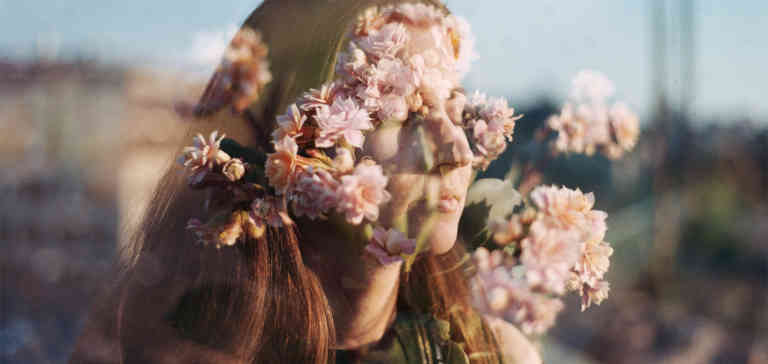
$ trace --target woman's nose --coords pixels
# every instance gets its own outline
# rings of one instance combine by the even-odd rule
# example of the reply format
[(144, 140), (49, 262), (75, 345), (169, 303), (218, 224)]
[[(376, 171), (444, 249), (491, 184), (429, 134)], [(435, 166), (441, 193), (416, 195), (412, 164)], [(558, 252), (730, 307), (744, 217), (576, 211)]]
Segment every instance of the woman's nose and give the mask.
[(471, 163), (474, 155), (471, 150), (466, 136), (464, 131), (461, 127), (457, 126), (447, 117), (442, 117), (434, 126), (434, 134), (436, 149), (436, 166), (448, 166), (456, 168), (465, 166)]

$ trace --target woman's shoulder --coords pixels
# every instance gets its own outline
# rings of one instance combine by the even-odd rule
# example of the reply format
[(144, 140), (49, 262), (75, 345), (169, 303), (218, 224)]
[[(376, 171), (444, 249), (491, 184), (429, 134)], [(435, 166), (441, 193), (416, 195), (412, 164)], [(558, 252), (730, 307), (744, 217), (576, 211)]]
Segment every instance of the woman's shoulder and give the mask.
[(529, 339), (513, 325), (499, 318), (485, 315), (483, 317), (494, 334), (506, 363), (525, 364), (541, 364), (542, 360), (537, 349)]

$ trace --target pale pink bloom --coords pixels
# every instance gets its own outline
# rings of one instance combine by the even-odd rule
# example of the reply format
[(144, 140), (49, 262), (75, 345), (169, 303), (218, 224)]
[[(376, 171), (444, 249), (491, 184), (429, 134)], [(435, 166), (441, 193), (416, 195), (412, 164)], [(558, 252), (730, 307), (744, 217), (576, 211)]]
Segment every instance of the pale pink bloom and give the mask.
[(311, 89), (302, 96), (299, 103), (299, 109), (306, 111), (310, 111), (325, 107), (329, 107), (334, 99), (342, 92), (342, 84), (335, 82), (331, 82), (322, 85), (320, 89)]
[(302, 135), (302, 128), (307, 118), (295, 104), (291, 104), (285, 114), (278, 116), (276, 120), (277, 122), (277, 129), (274, 130), (272, 134), (273, 140), (279, 141), (286, 137), (294, 138), (294, 139)]
[(571, 103), (566, 103), (563, 107), (560, 114), (550, 117), (547, 122), (549, 128), (559, 133), (554, 144), (555, 150), (559, 152), (570, 152), (583, 153), (586, 145), (585, 131), (586, 126), (581, 119), (576, 119), (574, 107)]
[(365, 74), (369, 70), (370, 66), (366, 53), (354, 42), (351, 41), (347, 51), (340, 54), (336, 66), (336, 72), (347, 82), (351, 82), (363, 79)]
[[(468, 98), (467, 103), (467, 108), (474, 110), (482, 105), (487, 104), (487, 102), (488, 98), (486, 94), (479, 91), (476, 91)], [(475, 112), (477, 111), (472, 111)]]
[(278, 194), (283, 194), (290, 188), (296, 178), (297, 170), (297, 164), (296, 162), (298, 150), (298, 146), (293, 138), (285, 137), (275, 143), (275, 152), (268, 154), (265, 167), (266, 171), (266, 175), (270, 183), (275, 189)]
[[(601, 241), (597, 242), (590, 242), (586, 244), (584, 251), (574, 269), (576, 282), (580, 285), (585, 285), (596, 286), (598, 282), (603, 279), (609, 268), (610, 264), (610, 260), (613, 250), (607, 242)], [(570, 286), (576, 286), (573, 282)]]
[(250, 61), (255, 57), (264, 57), (267, 53), (266, 45), (262, 41), (261, 34), (250, 28), (244, 27), (238, 31), (224, 53), (223, 60), (225, 65), (241, 62)]
[(577, 263), (581, 254), (581, 245), (578, 232), (571, 230), (563, 230), (550, 217), (536, 220), (531, 226), (528, 237), (522, 240), (520, 247), (522, 251), (520, 259), (527, 270), (526, 277), (532, 287), (539, 287), (545, 291), (560, 295), (565, 292), (566, 284), (570, 277), (570, 271)]
[(565, 104), (560, 114), (552, 117), (548, 120), (548, 127), (559, 134), (553, 143), (554, 151), (562, 152), (582, 153), (590, 156), (599, 151), (609, 158), (614, 159), (620, 158), (625, 152), (633, 149), (639, 134), (638, 118), (624, 103), (616, 103), (609, 109), (607, 101), (613, 94), (614, 90), (612, 82), (599, 73), (592, 71), (582, 71), (576, 77), (573, 82), (570, 101)]
[(355, 95), (361, 102), (362, 107), (369, 111), (371, 113), (378, 111), (380, 107), (382, 94), (377, 83), (374, 81), (370, 81), (367, 83), (362, 83), (356, 86), (354, 93)]
[(315, 118), (318, 124), (317, 137), (315, 141), (315, 146), (322, 148), (326, 148), (333, 147), (340, 138), (344, 138), (347, 143), (355, 147), (361, 148), (364, 141), (363, 131), (369, 130), (373, 128), (370, 117), (367, 111), (351, 98), (336, 97), (330, 107), (318, 109)]
[(499, 125), (496, 128), (500, 129), (502, 133), (507, 139), (511, 143), (515, 126), (515, 122), (523, 116), (518, 115), (514, 115), (515, 111), (514, 108), (509, 107), (506, 99), (502, 98), (489, 98), (488, 101), (477, 106), (480, 117), (486, 120), (489, 120), (489, 123), (495, 123)]
[(364, 161), (359, 164), (355, 169), (353, 174), (347, 175), (341, 177), (341, 185), (338, 190), (340, 199), (337, 209), (339, 212), (345, 214), (347, 220), (350, 224), (359, 225), (365, 217), (370, 221), (377, 221), (379, 214), (379, 205), (390, 200), (390, 195), (386, 190), (388, 179), (383, 173), (381, 166)]
[(370, 33), (381, 27), (385, 22), (388, 15), (387, 13), (379, 11), (376, 7), (370, 7), (363, 12), (358, 19), (358, 21), (354, 32), (358, 35), (365, 35)]
[(523, 288), (526, 284), (520, 277), (514, 277), (512, 273), (512, 266), (507, 264), (507, 260), (501, 250), (495, 250), (490, 252), (485, 248), (481, 247), (476, 249), (472, 256), (473, 261), (477, 271), (469, 282), (473, 300), (473, 306), (481, 312), (499, 316), (508, 307), (508, 302), (509, 293), (501, 293), (501, 291), (506, 291)]
[(559, 188), (555, 186), (540, 186), (531, 191), (531, 199), (541, 212), (549, 216), (554, 217), (558, 224), (566, 229), (571, 228), (575, 228), (585, 233), (591, 226), (589, 225), (598, 223), (589, 218), (588, 214), (594, 205), (594, 193), (583, 194), (579, 189), (573, 190), (563, 187)]
[(222, 165), (232, 158), (220, 148), (221, 141), (225, 138), (225, 134), (219, 136), (217, 131), (213, 131), (207, 141), (201, 134), (197, 134), (193, 140), (194, 145), (185, 147), (182, 151), (182, 154), (177, 161), (192, 172), (188, 183), (194, 185), (200, 183), (208, 173), (212, 171), (214, 167)]
[(294, 214), (299, 217), (306, 216), (311, 219), (324, 218), (325, 213), (337, 205), (339, 200), (337, 190), (339, 183), (328, 171), (321, 169), (314, 169), (310, 167), (298, 176), (296, 183), (290, 194)]
[(592, 304), (600, 305), (608, 296), (610, 290), (610, 286), (608, 282), (604, 281), (598, 281), (594, 286), (584, 285), (582, 290), (579, 292), (582, 298), (581, 311), (586, 310)]
[(198, 112), (206, 114), (217, 111), (226, 104), (231, 104), (236, 112), (241, 112), (259, 98), (261, 92), (272, 79), (267, 58), (268, 48), (262, 41), (260, 33), (248, 28), (243, 28), (236, 33), (229, 46), (225, 51), (221, 66), (214, 76), (214, 80), (206, 94), (220, 97), (209, 98), (209, 104), (198, 104)]
[(587, 155), (592, 155), (596, 152), (598, 147), (609, 145), (611, 142), (611, 135), (607, 109), (604, 104), (580, 104), (576, 110), (576, 122), (583, 123), (584, 136), (584, 148), (582, 152)]
[(498, 250), (489, 253), (486, 248), (478, 248), (473, 255), (473, 259), (478, 269), (476, 274), (470, 279), (469, 284), (473, 305), (479, 312), (493, 316), (500, 317), (519, 326), (528, 335), (541, 335), (553, 325), (557, 315), (563, 309), (563, 303), (558, 299), (552, 298), (547, 294), (536, 292), (524, 276), (517, 273), (519, 266), (512, 265), (510, 259), (504, 257), (505, 254)]
[(466, 119), (465, 123), (473, 131), (470, 137), (475, 153), (474, 167), (483, 170), (494, 160), (498, 158), (505, 150), (507, 142), (511, 142), (517, 120), (523, 116), (514, 116), (514, 109), (509, 107), (505, 98), (489, 98), (484, 94), (476, 91), (467, 101), (464, 111)]
[(380, 106), (377, 115), (379, 120), (383, 122), (403, 122), (408, 118), (409, 108), (405, 97), (393, 94), (389, 94), (380, 99)]
[(472, 139), (474, 146), (481, 157), (482, 166), (476, 166), (484, 169), (493, 160), (499, 157), (506, 148), (506, 141), (504, 137), (503, 126), (496, 122), (492, 122), (489, 126), (483, 119), (474, 121)]
[(394, 58), (403, 47), (408, 40), (408, 33), (405, 27), (402, 23), (389, 23), (377, 30), (372, 31), (369, 35), (361, 39), (358, 43), (359, 47), (367, 54), (373, 56), (377, 59), (386, 58)]
[(461, 78), (470, 70), (472, 62), (479, 58), (475, 50), (475, 38), (471, 30), (471, 26), (464, 18), (453, 15), (449, 15), (446, 19), (446, 25), (451, 38), (454, 51), (454, 55), (456, 59), (455, 67)]
[(403, 261), (403, 255), (415, 254), (416, 243), (415, 239), (409, 239), (404, 233), (392, 228), (386, 230), (379, 226), (374, 229), (373, 237), (371, 241), (365, 248), (368, 252), (375, 256), (381, 265), (388, 265), (396, 262)]
[(572, 81), (571, 98), (576, 101), (592, 103), (602, 103), (614, 94), (615, 89), (612, 81), (603, 74), (599, 72), (591, 70), (581, 70)]
[(478, 247), (475, 251), (472, 256), (475, 266), (478, 268), (479, 272), (488, 272), (492, 270), (502, 264), (504, 260), (503, 256), (503, 252), (498, 250), (489, 251), (488, 249), (483, 247)]
[(512, 290), (508, 292), (516, 294), (511, 296), (512, 306), (508, 308), (504, 317), (508, 320), (518, 325), (525, 334), (530, 335), (542, 335), (552, 327), (556, 320), (557, 316), (564, 307), (562, 300), (545, 295), (523, 290)]
[(452, 90), (459, 86), (456, 81), (449, 78), (446, 78), (444, 73), (437, 69), (427, 67), (422, 72), (419, 90), (426, 104), (431, 105), (442, 105), (450, 96)]
[[(495, 288), (509, 289), (513, 286), (523, 281), (515, 280), (509, 272), (507, 267), (495, 265), (491, 262), (490, 255), (487, 254), (482, 260), (478, 261), (476, 252), (473, 256), (478, 271), (472, 276), (469, 282), (469, 286), (472, 293), (473, 306), (480, 312), (490, 314), (499, 315), (505, 307), (501, 307), (491, 308), (489, 295)], [(478, 248), (479, 251), (486, 248)]]
[(386, 94), (393, 93), (400, 96), (406, 96), (412, 94), (419, 85), (419, 80), (417, 76), (409, 66), (405, 64), (399, 59), (382, 59), (371, 69), (366, 81), (370, 85), (376, 85), (382, 94)]
[(266, 197), (253, 200), (250, 211), (251, 218), (259, 222), (263, 222), (272, 227), (279, 228), (293, 224), (292, 220), (289, 216), (286, 210), (282, 199), (275, 196), (266, 196)]
[(410, 25), (421, 27), (427, 27), (439, 24), (442, 22), (446, 15), (435, 7), (420, 3), (404, 3), (406, 4), (401, 4), (394, 8), (386, 9), (384, 13), (395, 12), (405, 17)]
[(616, 138), (617, 144), (625, 151), (631, 150), (636, 144), (640, 132), (639, 129), (639, 123), (637, 115), (630, 110), (628, 106), (624, 103), (619, 102), (613, 105), (609, 113), (610, 119)]
[(591, 210), (585, 213), (585, 221), (584, 230), (586, 231), (583, 240), (588, 243), (595, 243), (603, 241), (604, 238), (607, 231), (607, 227), (606, 220), (608, 216), (606, 212), (598, 210)]

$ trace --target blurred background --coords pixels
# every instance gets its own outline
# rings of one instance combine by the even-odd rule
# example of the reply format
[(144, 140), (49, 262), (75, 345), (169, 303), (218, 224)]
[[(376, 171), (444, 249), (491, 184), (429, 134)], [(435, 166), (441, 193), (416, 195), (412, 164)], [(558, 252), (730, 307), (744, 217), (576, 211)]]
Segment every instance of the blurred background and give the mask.
[[(464, 85), (506, 98), (526, 117), (517, 124), (516, 141), (506, 155), (531, 152), (523, 142), (549, 115), (557, 113), (568, 92), (571, 78), (581, 69), (599, 69), (615, 82), (618, 98), (627, 101), (641, 116), (643, 132), (638, 147), (623, 160), (612, 163), (601, 157), (572, 156), (553, 159), (545, 173), (557, 183), (596, 192), (598, 208), (609, 212), (609, 240), (615, 249), (608, 278), (613, 287), (608, 301), (581, 314), (574, 296), (543, 344), (546, 363), (768, 363), (768, 104), (763, 100), (768, 82), (768, 45), (768, 2), (755, 0), (533, 1), (486, 0), (473, 2), (448, 0), (446, 5), (473, 24), (479, 57)], [(261, 2), (256, 0), (192, 1), (0, 0), (0, 313), (0, 363), (65, 363), (91, 304), (103, 288), (116, 252), (141, 212), (160, 173), (173, 162), (173, 152), (181, 143), (172, 131), (185, 126), (172, 109), (177, 101), (195, 101), (240, 22)], [(498, 174), (504, 169), (504, 159), (487, 173)]]

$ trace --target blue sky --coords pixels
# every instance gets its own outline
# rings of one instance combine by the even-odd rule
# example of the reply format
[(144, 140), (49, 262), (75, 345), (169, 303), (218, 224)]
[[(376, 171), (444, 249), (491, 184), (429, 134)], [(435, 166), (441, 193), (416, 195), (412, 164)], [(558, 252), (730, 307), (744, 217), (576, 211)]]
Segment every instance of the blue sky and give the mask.
[[(513, 104), (522, 104), (543, 95), (552, 95), (560, 100), (565, 96), (572, 76), (581, 69), (589, 68), (602, 71), (615, 82), (618, 96), (645, 113), (650, 103), (650, 38), (649, 1), (635, 0), (548, 0), (526, 1), (496, 0), (446, 0), (449, 7), (471, 23), (478, 40), (477, 49), (480, 56), (466, 82), (468, 87), (508, 96)], [(25, 57), (32, 53), (38, 44), (56, 44), (61, 55), (85, 52), (112, 61), (153, 66), (184, 65), (177, 68), (207, 72), (206, 61), (199, 56), (200, 48), (217, 38), (221, 39), (228, 29), (242, 21), (260, 0), (203, 1), (199, 0), (137, 0), (117, 2), (98, 0), (0, 0), (0, 56)], [(697, 0), (697, 54), (695, 112), (705, 118), (725, 115), (768, 119), (768, 104), (763, 99), (768, 87), (768, 1), (760, 0), (724, 1), (720, 0)], [(674, 95), (679, 84), (676, 59), (676, 20), (672, 16), (670, 28), (670, 90)], [(670, 9), (679, 1), (670, 0)]]

